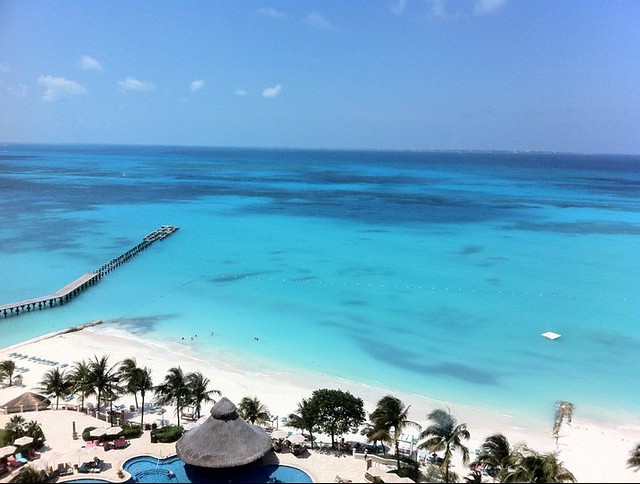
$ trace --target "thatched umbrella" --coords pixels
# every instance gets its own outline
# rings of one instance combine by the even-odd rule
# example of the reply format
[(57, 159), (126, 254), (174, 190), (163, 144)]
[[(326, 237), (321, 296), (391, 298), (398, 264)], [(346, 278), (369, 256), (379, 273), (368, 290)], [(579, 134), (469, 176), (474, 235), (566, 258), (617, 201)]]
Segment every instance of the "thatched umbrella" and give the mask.
[(186, 432), (176, 443), (176, 451), (181, 460), (186, 463), (194, 466), (218, 469), (235, 467), (244, 465), (257, 461), (272, 449), (272, 441), (270, 436), (260, 427), (251, 424), (242, 419), (237, 413), (235, 405), (224, 396), (211, 410), (211, 416), (200, 425)]
[(45, 396), (31, 392), (26, 392), (21, 395), (11, 400), (3, 405), (2, 406), (6, 413), (16, 413), (26, 411), (43, 410), (49, 407), (51, 403)]

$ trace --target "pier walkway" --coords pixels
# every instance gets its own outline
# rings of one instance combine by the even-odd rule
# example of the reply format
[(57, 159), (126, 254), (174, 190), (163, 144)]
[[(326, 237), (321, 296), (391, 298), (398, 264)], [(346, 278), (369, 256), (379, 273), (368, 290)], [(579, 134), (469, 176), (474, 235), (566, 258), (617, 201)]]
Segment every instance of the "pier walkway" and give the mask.
[(51, 294), (22, 301), (8, 304), (0, 305), (0, 315), (7, 317), (38, 309), (38, 310), (52, 307), (66, 303), (89, 287), (94, 285), (106, 275), (113, 270), (131, 259), (156, 242), (164, 239), (178, 230), (178, 226), (164, 225), (144, 237), (143, 241), (119, 256), (111, 260), (96, 270), (85, 274), (62, 288)]

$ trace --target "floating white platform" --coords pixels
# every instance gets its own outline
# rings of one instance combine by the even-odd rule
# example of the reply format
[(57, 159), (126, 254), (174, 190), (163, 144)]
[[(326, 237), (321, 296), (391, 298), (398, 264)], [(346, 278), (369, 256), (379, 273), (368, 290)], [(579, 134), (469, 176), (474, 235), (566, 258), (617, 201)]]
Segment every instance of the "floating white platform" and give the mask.
[(561, 335), (557, 333), (549, 331), (547, 332), (541, 334), (541, 335), (546, 338), (551, 340), (555, 340), (561, 337)]

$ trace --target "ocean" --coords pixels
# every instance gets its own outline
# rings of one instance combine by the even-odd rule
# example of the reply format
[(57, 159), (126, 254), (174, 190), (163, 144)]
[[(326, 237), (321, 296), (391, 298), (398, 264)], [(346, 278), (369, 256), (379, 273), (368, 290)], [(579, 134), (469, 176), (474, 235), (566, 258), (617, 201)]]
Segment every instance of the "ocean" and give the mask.
[[(146, 234), (164, 224), (178, 225), (179, 231), (128, 262), (66, 305), (0, 320), (0, 347), (100, 318), (111, 331), (122, 331), (153, 339), (182, 342), (203, 355), (231, 355), (251, 367), (308, 371), (400, 391), (550, 422), (558, 400), (572, 401), (577, 412), (605, 419), (623, 419), (640, 411), (640, 242), (640, 156), (494, 152), (347, 151), (144, 146), (51, 145), (0, 145), (0, 268), (0, 305), (51, 293), (139, 243)], [(540, 335), (549, 330), (563, 335), (553, 342)]]

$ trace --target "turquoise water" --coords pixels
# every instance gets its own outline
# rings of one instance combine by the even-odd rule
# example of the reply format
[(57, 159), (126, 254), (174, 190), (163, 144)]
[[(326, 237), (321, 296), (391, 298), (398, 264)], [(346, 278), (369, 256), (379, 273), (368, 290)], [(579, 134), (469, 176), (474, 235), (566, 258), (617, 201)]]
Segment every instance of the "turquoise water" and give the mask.
[[(148, 456), (139, 456), (128, 460), (123, 464), (123, 468), (132, 475), (131, 482), (148, 483), (189, 483), (193, 482), (212, 483), (273, 483), (277, 482), (288, 483), (311, 483), (312, 481), (308, 474), (301, 470), (290, 466), (282, 465), (268, 465), (242, 469), (234, 471), (230, 474), (207, 475), (206, 471), (186, 465), (176, 456), (160, 459)], [(168, 476), (167, 472), (173, 473)]]
[[(258, 150), (152, 147), (6, 145), (0, 154), (0, 266), (4, 275), (0, 288), (0, 304), (51, 293), (138, 243), (145, 234), (166, 223), (180, 226), (180, 230), (118, 269), (68, 305), (0, 321), (1, 346), (100, 318), (112, 327), (163, 340), (181, 341), (206, 354), (232, 353), (256, 367), (267, 362), (274, 368), (301, 368), (398, 390), (549, 421), (558, 400), (572, 400), (580, 411), (612, 419), (640, 410), (640, 392), (636, 383), (640, 362), (640, 238), (640, 156), (487, 153)], [(547, 330), (563, 334), (553, 343), (539, 335)]]

